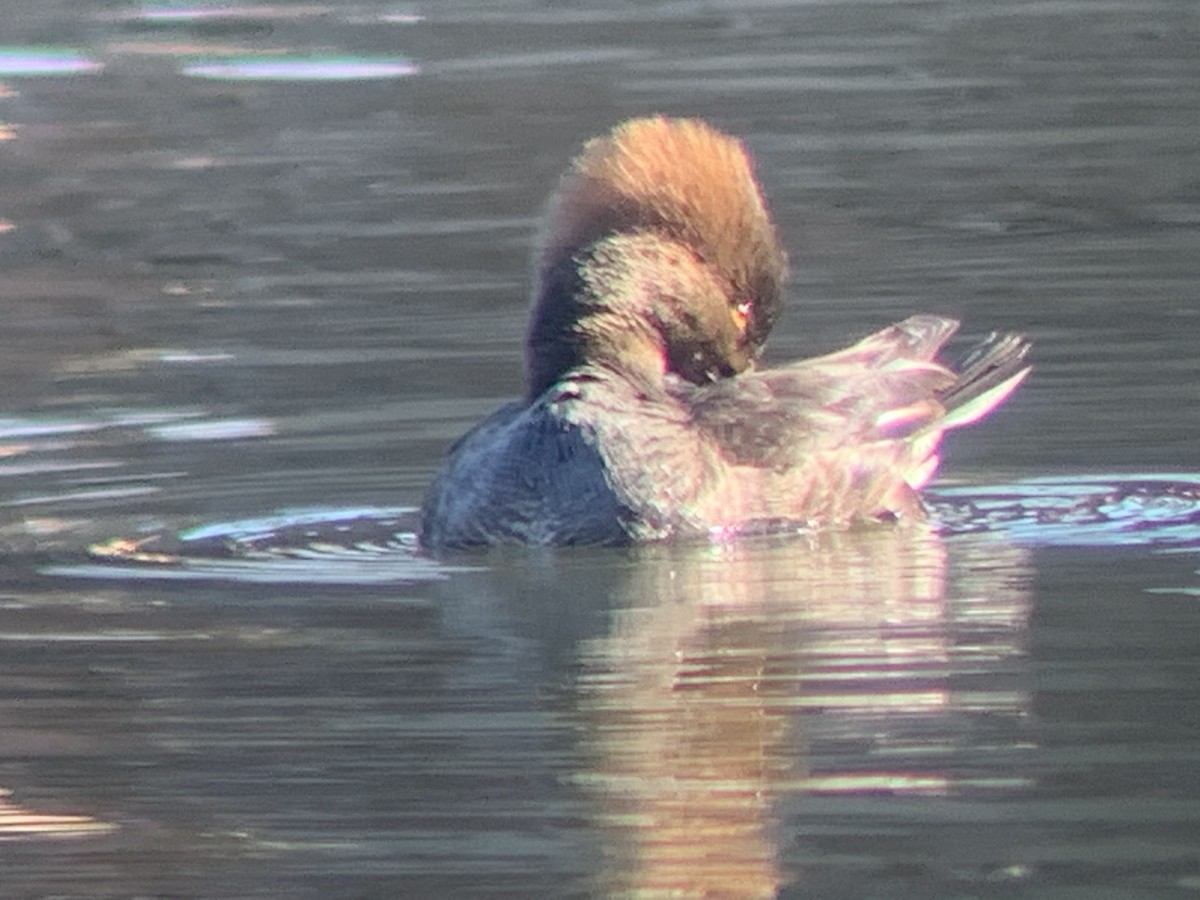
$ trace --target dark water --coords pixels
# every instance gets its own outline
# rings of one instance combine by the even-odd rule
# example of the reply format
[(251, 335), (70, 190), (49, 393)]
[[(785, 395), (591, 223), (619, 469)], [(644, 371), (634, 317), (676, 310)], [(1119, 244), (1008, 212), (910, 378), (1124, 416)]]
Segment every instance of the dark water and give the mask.
[[(0, 25), (0, 600), (0, 789), (0, 896), (567, 896), (615, 894), (834, 897), (1185, 897), (1200, 891), (1200, 577), (1197, 573), (1200, 384), (1200, 7), (1166, 0), (1095, 2), (681, 3), (556, 7), (522, 3), (363, 3), (199, 7), (11, 2)], [(770, 347), (775, 360), (826, 349), (918, 310), (961, 316), (967, 333), (1019, 328), (1034, 338), (1036, 372), (1000, 414), (949, 445), (936, 502), (950, 528), (731, 545), (549, 554), (498, 553), (433, 563), (377, 539), (404, 531), (447, 442), (518, 389), (529, 250), (544, 197), (581, 141), (631, 114), (703, 115), (748, 141), (795, 265), (791, 306)], [(136, 565), (88, 557), (98, 544)]]

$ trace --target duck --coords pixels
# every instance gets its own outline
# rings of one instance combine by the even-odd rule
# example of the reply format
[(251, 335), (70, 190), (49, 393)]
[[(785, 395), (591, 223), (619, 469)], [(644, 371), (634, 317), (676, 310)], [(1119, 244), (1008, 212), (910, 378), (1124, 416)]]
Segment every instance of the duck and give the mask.
[(991, 334), (952, 365), (938, 356), (960, 324), (947, 316), (915, 315), (838, 351), (776, 367), (760, 366), (762, 349), (781, 312), (790, 268), (748, 153), (742, 142), (699, 119), (653, 116), (629, 120), (585, 144), (551, 199), (535, 254), (534, 295), (526, 341), (525, 394), (487, 417), (453, 444), (421, 507), (419, 540), (430, 551), (496, 545), (624, 545), (663, 540), (726, 539), (764, 533), (815, 531), (927, 518), (919, 493), (937, 472), (943, 434), (986, 417), (1026, 379), (1030, 343), (1022, 334)]

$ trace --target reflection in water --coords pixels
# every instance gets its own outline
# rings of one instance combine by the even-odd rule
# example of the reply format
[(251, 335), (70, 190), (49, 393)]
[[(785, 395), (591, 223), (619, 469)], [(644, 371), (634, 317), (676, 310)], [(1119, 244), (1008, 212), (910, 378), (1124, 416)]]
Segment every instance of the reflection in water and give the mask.
[(418, 66), (402, 58), (311, 57), (281, 57), (201, 60), (182, 66), (182, 74), (193, 77), (224, 80), (269, 81), (341, 81), (404, 77), (417, 74)]
[(1068, 475), (1032, 478), (1009, 484), (985, 486), (935, 487), (927, 498), (936, 518), (948, 529), (956, 531), (995, 531), (1024, 544), (1071, 546), (1125, 546), (1194, 547), (1200, 544), (1200, 473), (1133, 473), (1124, 475)]
[[(68, 565), (43, 570), (91, 577), (240, 578), (247, 581), (308, 583), (310, 575), (298, 567), (271, 567), (266, 564), (303, 560), (320, 564), (323, 583), (356, 583), (423, 580), (463, 568), (442, 565), (420, 552), (414, 508), (361, 507), (294, 509), (259, 518), (210, 523), (178, 532), (157, 530), (135, 537), (122, 535), (91, 545), (89, 556), (112, 567)], [(1200, 475), (1143, 473), (1134, 475), (1059, 476), (1027, 479), (1007, 484), (960, 486), (935, 485), (925, 492), (934, 530), (943, 536), (990, 535), (993, 540), (1010, 539), (1024, 546), (1134, 546), (1146, 544), (1165, 549), (1188, 549), (1200, 541)], [(165, 440), (214, 440), (255, 435), (270, 424), (253, 420), (162, 423), (153, 415), (125, 415), (123, 421), (141, 423), (148, 433)], [(17, 424), (0, 421), (0, 435), (62, 435), (104, 427), (87, 423)], [(726, 555), (738, 544), (702, 544), (695, 552)], [(833, 533), (819, 538), (819, 547), (848, 539)], [(18, 465), (0, 464), (0, 476), (25, 471)], [(42, 500), (26, 498), (5, 503), (14, 507)], [(7, 451), (17, 455), (30, 452), (29, 446), (14, 446)], [(915, 546), (906, 561), (911, 566), (919, 559)], [(102, 493), (110, 497), (116, 488), (107, 487)], [(370, 563), (370, 574), (360, 566)]]
[[(580, 778), (594, 796), (599, 823), (615, 845), (604, 890), (645, 895), (772, 896), (785, 880), (773, 805), (782, 793), (948, 793), (974, 786), (968, 772), (938, 767), (938, 754), (961, 753), (982, 720), (995, 741), (1001, 720), (1018, 724), (1027, 711), (1028, 695), (1000, 676), (1021, 659), (1029, 599), (1024, 555), (997, 542), (955, 541), (955, 577), (947, 577), (947, 546), (926, 528), (826, 535), (812, 545), (799, 541), (776, 545), (760, 542), (708, 548), (654, 548), (641, 552), (609, 634), (589, 640), (581, 650), (580, 709), (588, 771)], [(969, 682), (977, 675), (988, 676), (975, 688)]]
[[(992, 534), (941, 537), (927, 527), (889, 528), (784, 539), (538, 555), (525, 552), (463, 555), (447, 565), (412, 554), (411, 547), (375, 545), (407, 522), (402, 510), (359, 509), (288, 515), (206, 526), (125, 553), (112, 541), (113, 564), (43, 569), (61, 575), (167, 578), (368, 584), (384, 581), (440, 579), (435, 607), (448, 635), (483, 635), (501, 658), (471, 661), (454, 679), (472, 722), (494, 693), (539, 691), (570, 673), (563, 714), (573, 725), (573, 752), (556, 754), (556, 778), (566, 776), (584, 794), (589, 826), (609, 847), (594, 885), (606, 892), (767, 895), (800, 875), (778, 813), (780, 798), (846, 798), (853, 795), (955, 796), (1025, 787), (1027, 766), (1012, 766), (1012, 755), (1029, 748), (1025, 722), (1029, 701), (1022, 679), (1029, 574), (1024, 553)], [(503, 716), (489, 706), (488, 734)], [(527, 669), (530, 647), (545, 665)]]
[(416, 537), (411, 530), (416, 511), (410, 508), (357, 507), (353, 508), (293, 510), (262, 518), (208, 524), (176, 533), (167, 530), (136, 537), (116, 537), (89, 547), (89, 555), (98, 564), (56, 564), (43, 567), (43, 573), (91, 578), (206, 581), (213, 579), (261, 584), (334, 584), (359, 585), (440, 580), (463, 567), (447, 566), (418, 553)]
[(73, 838), (110, 833), (117, 827), (85, 816), (36, 813), (24, 808), (8, 799), (11, 791), (0, 787), (0, 841), (37, 838)]
[(69, 75), (98, 72), (103, 68), (102, 64), (91, 59), (84, 53), (75, 49), (52, 47), (0, 47), (0, 77), (18, 77), (60, 75)]
[[(123, 20), (156, 24), (194, 24), (200, 22), (274, 21), (292, 19), (319, 18), (329, 18), (338, 11), (334, 6), (318, 4), (253, 4), (214, 7), (161, 4), (155, 3), (118, 16)], [(411, 24), (422, 21), (418, 14), (389, 9), (366, 19), (371, 22), (385, 22)]]
[[(567, 552), (543, 556), (523, 550), (430, 559), (415, 551), (412, 510), (378, 507), (302, 510), (96, 544), (89, 563), (42, 565), (42, 574), (102, 577), (131, 585), (138, 579), (276, 584), (303, 609), (314, 603), (298, 586), (431, 584), (410, 603), (437, 619), (449, 647), (446, 685), (433, 706), (451, 711), (444, 732), (403, 716), (380, 744), (379, 771), (400, 772), (413, 761), (391, 754), (433, 735), (472, 748), (437, 759), (436, 768), (448, 780), (487, 766), (552, 775), (554, 787), (533, 776), (528, 797), (518, 787), (505, 810), (562, 809), (606, 846), (599, 865), (580, 877), (603, 893), (769, 895), (797, 881), (815, 890), (864, 860), (875, 867), (912, 852), (874, 846), (879, 827), (926, 837), (951, 803), (967, 817), (984, 815), (997, 796), (1020, 819), (1046, 762), (1041, 729), (1033, 735), (1026, 645), (1032, 571), (1025, 549), (1008, 536), (1056, 544), (1069, 520), (1079, 543), (1170, 543), (1186, 536), (1195, 505), (1194, 476), (1047, 478), (991, 487), (937, 489), (932, 501), (943, 531), (915, 526), (728, 543)], [(1027, 854), (1018, 839), (969, 863), (964, 878), (1025, 878)], [(331, 657), (330, 631), (311, 639), (313, 673), (352, 673), (365, 657), (360, 636)], [(323, 615), (357, 622), (354, 602), (316, 600)], [(415, 807), (424, 815), (470, 797), (433, 793)], [(409, 662), (368, 665), (373, 692), (381, 672), (404, 673)], [(462, 645), (488, 648), (457, 663)], [(306, 755), (313, 737), (290, 735)], [(512, 831), (538, 830), (518, 816)], [(392, 634), (376, 646), (405, 646)], [(399, 793), (394, 801), (403, 809), (416, 802)], [(349, 712), (339, 727), (362, 727)], [(261, 616), (259, 597), (244, 615)]]

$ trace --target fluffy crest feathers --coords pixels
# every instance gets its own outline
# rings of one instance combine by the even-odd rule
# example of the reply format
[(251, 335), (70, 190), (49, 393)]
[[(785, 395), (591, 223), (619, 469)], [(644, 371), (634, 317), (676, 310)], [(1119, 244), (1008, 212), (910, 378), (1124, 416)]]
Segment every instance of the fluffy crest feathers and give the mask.
[(604, 235), (621, 231), (657, 230), (689, 247), (728, 278), (735, 291), (748, 295), (770, 283), (778, 294), (786, 278), (787, 261), (761, 197), (749, 157), (741, 143), (698, 120), (656, 117), (631, 120), (616, 128), (610, 135), (591, 140), (563, 180), (545, 244), (544, 263), (552, 265), (566, 253), (572, 253)]

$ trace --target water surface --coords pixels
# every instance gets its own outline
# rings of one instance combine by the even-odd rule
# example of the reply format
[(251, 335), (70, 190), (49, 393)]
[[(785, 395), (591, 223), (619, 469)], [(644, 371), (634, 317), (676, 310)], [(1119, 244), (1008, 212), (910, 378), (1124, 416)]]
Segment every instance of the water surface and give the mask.
[[(0, 508), (0, 830), (4, 893), (16, 896), (291, 896), (717, 894), (853, 897), (1193, 896), (1200, 883), (1198, 633), (1195, 489), (1200, 329), (1200, 12), (1173, 1), (586, 5), (457, 2), (405, 7), (367, 3), (224, 6), (110, 3), (82, 12), (18, 1), (0, 27)], [(624, 117), (653, 112), (704, 116), (747, 140), (795, 268), (789, 309), (769, 348), (775, 361), (831, 348), (919, 310), (962, 317), (966, 336), (1018, 328), (1034, 339), (1036, 372), (994, 420), (953, 438), (934, 499), (948, 527), (679, 548), (473, 555), (437, 562), (412, 556), (410, 515), (449, 441), (519, 389), (528, 259), (543, 201), (578, 144)], [(164, 553), (159, 561), (89, 557), (90, 546)]]

